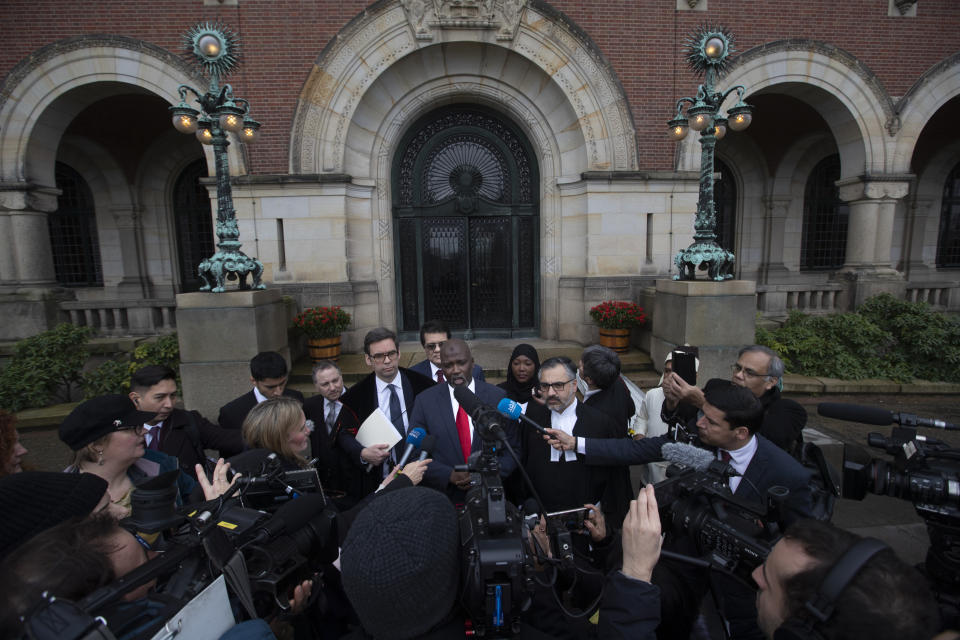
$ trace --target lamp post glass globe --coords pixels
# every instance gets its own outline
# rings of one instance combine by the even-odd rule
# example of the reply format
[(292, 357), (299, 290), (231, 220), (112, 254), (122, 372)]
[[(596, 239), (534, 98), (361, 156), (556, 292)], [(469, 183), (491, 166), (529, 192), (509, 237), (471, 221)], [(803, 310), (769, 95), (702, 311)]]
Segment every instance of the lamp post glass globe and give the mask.
[(752, 123), (752, 115), (747, 109), (736, 113), (729, 113), (729, 127), (735, 131), (741, 131), (747, 128)]
[(722, 38), (715, 36), (710, 38), (705, 42), (703, 51), (705, 56), (710, 59), (718, 59), (724, 55), (726, 47)]
[(172, 119), (174, 127), (179, 131), (186, 134), (194, 133), (197, 128), (197, 118), (189, 114), (175, 114)]
[(216, 58), (220, 53), (222, 46), (221, 40), (211, 33), (207, 33), (200, 38), (197, 43), (197, 47), (201, 54), (209, 58)]
[(234, 113), (226, 113), (221, 115), (220, 114), (219, 122), (220, 126), (225, 130), (233, 132), (240, 132), (244, 126), (243, 118), (239, 115)]
[(213, 135), (212, 131), (209, 126), (205, 126), (197, 129), (196, 134), (197, 139), (203, 144), (208, 145), (213, 144)]

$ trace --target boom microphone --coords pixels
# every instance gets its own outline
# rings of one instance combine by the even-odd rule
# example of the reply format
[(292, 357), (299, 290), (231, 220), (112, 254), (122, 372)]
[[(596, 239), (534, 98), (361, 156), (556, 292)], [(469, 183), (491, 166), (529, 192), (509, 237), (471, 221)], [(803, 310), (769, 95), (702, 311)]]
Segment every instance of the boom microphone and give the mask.
[(426, 435), (426, 431), (420, 427), (416, 427), (409, 432), (406, 439), (407, 446), (402, 456), (396, 465), (398, 469), (402, 469), (412, 454), (414, 450), (418, 448)]
[(707, 469), (712, 462), (716, 461), (715, 454), (707, 450), (686, 443), (664, 443), (661, 448), (661, 454), (664, 459), (670, 462), (683, 464), (696, 470), (703, 471)]
[(462, 406), (467, 413), (472, 417), (476, 411), (481, 409), (485, 406), (473, 392), (466, 385), (462, 384), (453, 387), (453, 394), (458, 403)]
[(436, 437), (432, 434), (427, 434), (420, 445), (421, 451), (420, 455), (418, 459), (420, 461), (427, 459), (434, 448)]
[(960, 430), (960, 426), (937, 419), (920, 418), (911, 414), (892, 412), (888, 410), (854, 404), (838, 403), (820, 403), (817, 408), (818, 414), (827, 417), (847, 421), (884, 426), (896, 423), (900, 425), (913, 427), (917, 426), (950, 430)]
[(497, 410), (503, 415), (511, 419), (519, 419), (535, 428), (541, 435), (548, 435), (545, 428), (525, 416), (522, 411), (520, 404), (507, 398), (502, 398), (497, 406)]

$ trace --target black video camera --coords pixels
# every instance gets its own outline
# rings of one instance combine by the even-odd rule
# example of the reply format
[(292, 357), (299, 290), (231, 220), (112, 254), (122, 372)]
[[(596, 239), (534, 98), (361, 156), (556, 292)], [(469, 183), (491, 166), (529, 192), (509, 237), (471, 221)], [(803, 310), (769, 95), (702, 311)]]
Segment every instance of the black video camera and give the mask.
[(766, 506), (737, 499), (728, 489), (727, 464), (713, 463), (705, 470), (698, 470), (686, 465), (674, 462), (666, 471), (667, 478), (654, 487), (664, 531), (670, 530), (677, 535), (684, 535), (693, 540), (699, 553), (708, 558), (709, 566), (723, 570), (752, 585), (750, 575), (755, 568), (763, 563), (781, 533), (779, 526), (783, 504), (789, 493), (783, 486), (769, 488)]

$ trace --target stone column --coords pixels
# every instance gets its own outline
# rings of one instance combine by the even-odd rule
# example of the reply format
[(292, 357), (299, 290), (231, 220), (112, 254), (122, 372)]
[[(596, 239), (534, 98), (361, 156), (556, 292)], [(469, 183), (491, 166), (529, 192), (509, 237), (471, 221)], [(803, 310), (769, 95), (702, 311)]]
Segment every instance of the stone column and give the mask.
[(116, 225), (119, 238), (119, 249), (122, 271), (122, 276), (117, 286), (118, 292), (122, 297), (147, 298), (152, 296), (145, 272), (145, 257), (142, 253), (143, 247), (141, 225), (141, 217), (139, 208), (132, 206), (113, 206), (110, 210)]
[(6, 252), (0, 260), (0, 314), (7, 321), (0, 324), (0, 340), (14, 340), (23, 338), (51, 328), (58, 320), (58, 304), (63, 291), (57, 288), (47, 220), (48, 213), (56, 210), (58, 190), (52, 188), (18, 183), (0, 186), (0, 237), (7, 239)]
[(765, 197), (764, 202), (766, 211), (765, 216), (763, 263), (760, 268), (764, 283), (769, 283), (770, 279), (779, 280), (778, 276), (785, 276), (788, 271), (784, 264), (785, 224), (788, 215), (789, 207), (793, 201), (793, 198), (771, 197)]
[(845, 264), (834, 278), (847, 285), (840, 304), (848, 309), (853, 310), (868, 298), (881, 293), (889, 293), (897, 297), (904, 296), (906, 283), (902, 275), (891, 266), (891, 249), (896, 202), (908, 194), (910, 176), (864, 176), (837, 182), (840, 198), (848, 202), (850, 209), (848, 226)]

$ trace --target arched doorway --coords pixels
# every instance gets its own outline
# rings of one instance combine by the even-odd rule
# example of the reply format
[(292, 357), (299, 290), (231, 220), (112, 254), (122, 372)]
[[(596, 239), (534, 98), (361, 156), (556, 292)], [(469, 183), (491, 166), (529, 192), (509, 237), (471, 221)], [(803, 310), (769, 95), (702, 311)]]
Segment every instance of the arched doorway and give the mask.
[(454, 105), (427, 114), (412, 126), (399, 145), (392, 172), (393, 213), (396, 250), (398, 328), (409, 337), (427, 319), (439, 319), (466, 335), (494, 337), (536, 335), (538, 324), (539, 282), (538, 278), (539, 246), (538, 170), (535, 158), (523, 133), (491, 110), (465, 105)]
[(56, 187), (62, 192), (57, 198), (58, 209), (48, 215), (48, 226), (57, 282), (62, 286), (82, 287), (87, 286), (103, 286), (103, 281), (93, 193), (88, 184), (80, 174), (65, 163), (55, 162)]
[(176, 180), (173, 191), (173, 208), (177, 238), (181, 292), (198, 291), (203, 284), (198, 271), (200, 262), (214, 254), (214, 234), (209, 195), (205, 187), (200, 184), (200, 178), (208, 175), (205, 159), (201, 158), (186, 166)]

